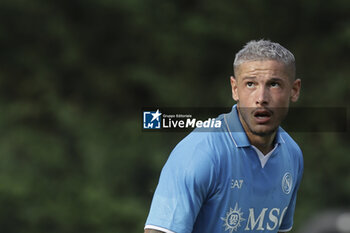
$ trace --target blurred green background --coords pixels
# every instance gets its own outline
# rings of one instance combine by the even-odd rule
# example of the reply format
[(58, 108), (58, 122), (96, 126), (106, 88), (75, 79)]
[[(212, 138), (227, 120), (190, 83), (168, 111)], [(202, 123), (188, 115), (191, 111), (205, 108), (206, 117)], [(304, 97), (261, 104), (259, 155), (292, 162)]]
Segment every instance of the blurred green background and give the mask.
[[(187, 133), (149, 133), (141, 131), (142, 117), (141, 108), (146, 106), (181, 107), (227, 107), (233, 105), (229, 84), (234, 55), (248, 40), (264, 38), (279, 42), (293, 52), (297, 61), (297, 74), (302, 80), (302, 96), (296, 106), (313, 106), (346, 107), (349, 115), (350, 81), (350, 2), (345, 0), (324, 1), (256, 0), (188, 0), (166, 1), (162, 0), (38, 1), (0, 1), (0, 220), (1, 232), (11, 233), (58, 232), (63, 233), (142, 232), (151, 200), (161, 169), (173, 147)], [(296, 209), (295, 224), (296, 230), (316, 213), (327, 208), (350, 207), (350, 162), (349, 129), (344, 133), (294, 133), (292, 135), (304, 151), (305, 171)]]

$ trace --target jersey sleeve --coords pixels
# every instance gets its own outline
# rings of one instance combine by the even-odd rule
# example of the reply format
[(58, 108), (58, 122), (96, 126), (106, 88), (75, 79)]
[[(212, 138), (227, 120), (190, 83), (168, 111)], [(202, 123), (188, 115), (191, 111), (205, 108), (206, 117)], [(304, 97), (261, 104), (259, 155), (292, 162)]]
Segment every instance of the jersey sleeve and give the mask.
[(285, 213), (279, 229), (279, 232), (287, 232), (291, 230), (293, 225), (293, 219), (295, 208), (297, 196), (297, 194), (301, 181), (303, 173), (303, 159), (301, 150), (298, 148), (299, 161), (298, 166), (298, 173), (297, 180), (292, 196), (290, 203)]
[(179, 144), (174, 150), (162, 170), (157, 188), (153, 197), (149, 215), (146, 222), (146, 226), (155, 226), (175, 232), (191, 233), (194, 223), (202, 204), (206, 199), (213, 187), (215, 178), (214, 163), (210, 156), (210, 152), (205, 142), (203, 142), (193, 145), (185, 142)]

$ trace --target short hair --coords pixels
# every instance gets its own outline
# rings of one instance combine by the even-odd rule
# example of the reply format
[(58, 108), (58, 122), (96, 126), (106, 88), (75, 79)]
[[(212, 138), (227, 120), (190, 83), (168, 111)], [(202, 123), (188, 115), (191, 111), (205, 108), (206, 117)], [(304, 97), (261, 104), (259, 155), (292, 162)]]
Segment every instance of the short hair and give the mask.
[(262, 39), (257, 41), (255, 40), (250, 41), (235, 55), (235, 59), (233, 65), (234, 72), (237, 70), (238, 66), (245, 62), (250, 61), (254, 61), (275, 60), (283, 63), (288, 67), (290, 67), (292, 72), (292, 76), (295, 77), (295, 58), (293, 54), (287, 49), (278, 43), (272, 42), (269, 40)]

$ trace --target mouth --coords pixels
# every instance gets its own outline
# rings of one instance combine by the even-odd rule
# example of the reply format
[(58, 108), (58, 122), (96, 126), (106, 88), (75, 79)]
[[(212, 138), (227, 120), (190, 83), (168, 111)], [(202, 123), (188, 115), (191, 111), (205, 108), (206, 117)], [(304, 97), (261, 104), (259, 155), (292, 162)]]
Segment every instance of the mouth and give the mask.
[(268, 122), (271, 118), (273, 113), (271, 113), (273, 112), (267, 109), (258, 109), (256, 110), (255, 110), (253, 114), (254, 116), (254, 118), (258, 124), (264, 124)]

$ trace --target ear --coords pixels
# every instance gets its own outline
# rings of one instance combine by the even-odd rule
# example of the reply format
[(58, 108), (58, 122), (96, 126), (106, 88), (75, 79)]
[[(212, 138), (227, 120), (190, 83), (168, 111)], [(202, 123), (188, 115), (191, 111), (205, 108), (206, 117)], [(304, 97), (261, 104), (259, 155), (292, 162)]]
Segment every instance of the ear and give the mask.
[(300, 92), (301, 86), (301, 81), (300, 79), (296, 79), (293, 83), (292, 89), (291, 92), (291, 96), (290, 98), (292, 102), (296, 102), (298, 100)]
[(238, 102), (239, 99), (237, 89), (237, 81), (234, 76), (231, 76), (230, 79), (231, 84), (232, 96), (233, 99)]

